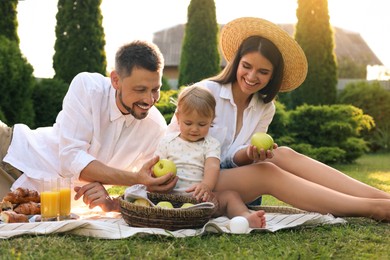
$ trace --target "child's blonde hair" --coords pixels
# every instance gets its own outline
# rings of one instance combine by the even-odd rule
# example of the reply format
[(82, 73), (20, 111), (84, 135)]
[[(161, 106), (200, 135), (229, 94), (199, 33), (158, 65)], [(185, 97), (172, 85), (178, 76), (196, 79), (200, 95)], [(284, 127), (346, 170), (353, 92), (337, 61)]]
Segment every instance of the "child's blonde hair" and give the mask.
[(212, 94), (208, 89), (203, 88), (199, 86), (194, 85), (192, 86), (186, 87), (181, 90), (178, 97), (177, 104), (177, 108), (176, 113), (181, 113), (185, 114), (190, 113), (195, 110), (199, 115), (207, 117), (214, 119), (215, 115), (216, 100)]

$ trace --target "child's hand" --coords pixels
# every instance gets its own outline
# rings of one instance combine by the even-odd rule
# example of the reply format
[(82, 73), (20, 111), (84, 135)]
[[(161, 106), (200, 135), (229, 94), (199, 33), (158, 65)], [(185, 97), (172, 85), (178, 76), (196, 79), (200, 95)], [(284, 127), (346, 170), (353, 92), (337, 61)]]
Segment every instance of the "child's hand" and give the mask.
[(185, 191), (188, 192), (193, 192), (193, 196), (195, 197), (197, 201), (208, 201), (212, 195), (212, 192), (208, 185), (203, 183), (198, 183), (200, 184), (195, 184), (190, 187)]

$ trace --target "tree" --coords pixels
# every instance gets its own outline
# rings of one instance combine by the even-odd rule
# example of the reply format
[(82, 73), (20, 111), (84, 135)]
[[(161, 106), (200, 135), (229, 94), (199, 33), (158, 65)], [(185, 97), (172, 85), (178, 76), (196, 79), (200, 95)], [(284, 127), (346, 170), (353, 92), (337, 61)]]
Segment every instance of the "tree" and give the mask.
[(35, 125), (37, 127), (43, 127), (53, 125), (59, 112), (61, 111), (62, 107), (62, 103), (68, 89), (69, 85), (61, 80), (55, 79), (42, 79), (36, 82), (32, 96), (34, 106), (35, 116), (36, 114)]
[(329, 22), (328, 5), (327, 0), (298, 0), (297, 16), (298, 20), (296, 27), (295, 36), (296, 41), (300, 44), (308, 60), (308, 74), (306, 79), (302, 85), (291, 93), (292, 108), (305, 103), (315, 105), (333, 104), (336, 102), (337, 90), (337, 68), (336, 57), (334, 51), (334, 33)]
[(32, 126), (34, 122), (34, 114), (31, 96), (33, 84), (33, 68), (28, 62), (22, 54), (19, 47), (19, 38), (17, 32), (17, 8), (18, 0), (8, 0), (6, 1), (0, 1), (0, 12), (1, 16), (0, 23), (0, 94), (0, 119), (10, 125), (17, 123), (25, 123)]
[(216, 10), (214, 0), (192, 0), (188, 8), (187, 20), (180, 59), (179, 72), (179, 80), (178, 78), (179, 87), (185, 85), (196, 82), (216, 74), (220, 71), (220, 56), (218, 50), (218, 35), (219, 27), (216, 18)]
[(55, 53), (53, 59), (53, 67), (55, 71), (55, 78), (70, 83), (74, 76), (82, 71), (97, 72), (106, 75), (106, 69), (107, 63), (106, 61), (104, 31), (102, 24), (102, 16), (100, 6), (102, 0), (86, 0), (82, 1), (72, 0), (58, 0), (58, 12), (56, 16), (57, 22), (55, 31), (56, 31)]
[(34, 115), (33, 106), (31, 98), (33, 84), (33, 68), (22, 55), (17, 42), (0, 35), (0, 109), (5, 117), (5, 121), (8, 125), (12, 125), (16, 123), (24, 123), (32, 126), (34, 122)]
[(18, 0), (8, 0), (4, 1), (0, 1), (0, 35), (4, 35), (5, 37), (18, 43), (19, 45), (19, 38), (17, 32), (17, 28), (18, 24), (17, 19), (17, 8)]

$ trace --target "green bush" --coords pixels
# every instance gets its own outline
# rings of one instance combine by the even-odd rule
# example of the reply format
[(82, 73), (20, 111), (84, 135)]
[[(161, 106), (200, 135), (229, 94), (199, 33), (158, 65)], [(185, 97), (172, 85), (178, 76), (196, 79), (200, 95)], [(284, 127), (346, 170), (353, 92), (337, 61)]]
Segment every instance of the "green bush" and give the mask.
[(346, 153), (347, 152), (337, 147), (323, 147), (315, 148), (313, 147), (309, 144), (293, 144), (292, 143), (291, 148), (298, 152), (306, 155), (314, 159), (322, 162), (328, 164), (340, 162), (345, 161)]
[[(317, 106), (303, 105), (289, 112), (289, 123), (287, 127), (290, 133), (288, 141), (290, 146), (294, 149), (323, 162), (352, 162), (363, 154), (367, 149), (367, 144), (361, 136), (362, 132), (369, 132), (374, 125), (374, 121), (369, 115), (363, 114), (362, 110), (351, 105), (333, 105)], [(279, 146), (284, 144), (279, 142)], [(293, 137), (294, 143), (291, 142)], [(311, 146), (304, 146), (307, 144)]]
[(371, 83), (363, 81), (360, 82), (347, 84), (344, 90), (341, 91), (338, 98), (338, 103), (350, 104), (360, 108), (367, 114), (373, 117), (376, 125), (373, 131), (363, 133), (364, 138), (369, 142), (370, 149), (373, 151), (382, 150), (390, 150), (390, 92), (386, 90), (376, 81)]
[(162, 79), (162, 84), (161, 89), (162, 91), (166, 91), (172, 89), (172, 88), (169, 83), (166, 77), (163, 76)]
[(33, 85), (33, 67), (30, 65), (22, 54), (20, 50), (17, 42), (8, 39), (0, 35), (0, 107), (5, 117), (4, 122), (10, 125), (17, 123), (24, 123), (32, 127), (34, 123), (34, 114), (33, 105), (31, 97)]
[(276, 111), (273, 119), (269, 127), (268, 132), (273, 138), (276, 143), (284, 143), (288, 140), (282, 140), (282, 138), (284, 139), (289, 133), (286, 127), (287, 127), (288, 121), (289, 123), (288, 113), (286, 110), (285, 105), (277, 101), (275, 102), (276, 110)]
[(68, 89), (68, 84), (61, 80), (55, 79), (43, 79), (36, 82), (33, 93), (33, 100), (36, 117), (35, 122), (36, 127), (45, 126), (49, 126), (54, 123), (58, 113), (61, 111), (63, 99)]
[(0, 120), (4, 122), (6, 121), (5, 115), (4, 114), (1, 110), (0, 108)]
[(369, 151), (369, 149), (366, 141), (362, 138), (353, 137), (349, 137), (344, 141), (342, 145), (343, 149), (347, 152), (345, 155), (345, 162), (351, 162), (353, 161), (364, 154), (364, 153)]
[(176, 104), (173, 102), (177, 99), (178, 91), (179, 90), (169, 90), (165, 91), (161, 91), (159, 100), (156, 104), (157, 109), (162, 113), (167, 123), (168, 124), (169, 124), (174, 113), (176, 108)]

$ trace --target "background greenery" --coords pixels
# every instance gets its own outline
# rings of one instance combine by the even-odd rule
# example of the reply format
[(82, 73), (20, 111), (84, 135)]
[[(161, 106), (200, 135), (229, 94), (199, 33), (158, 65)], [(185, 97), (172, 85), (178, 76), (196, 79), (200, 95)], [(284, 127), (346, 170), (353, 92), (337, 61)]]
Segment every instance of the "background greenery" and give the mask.
[[(62, 234), (41, 236), (28, 235), (0, 241), (0, 259), (390, 259), (389, 247), (390, 243), (390, 224), (380, 223), (365, 218), (344, 218), (349, 222), (345, 225), (333, 225), (283, 230), (274, 233), (256, 232), (249, 235), (215, 234), (208, 234), (201, 236), (185, 238), (175, 238), (140, 234), (129, 238), (118, 240), (110, 240)], [(385, 154), (364, 155), (353, 164), (340, 164), (334, 166), (352, 177), (384, 190), (390, 193), (390, 166), (389, 153)], [(271, 205), (286, 205), (270, 196), (264, 196), (264, 204)]]
[(302, 48), (307, 58), (308, 64), (308, 72), (305, 80), (298, 89), (283, 95), (287, 97), (284, 101), (289, 108), (294, 108), (303, 104), (321, 105), (330, 104), (334, 104), (336, 100), (337, 88), (337, 69), (336, 58), (334, 50), (334, 33), (329, 21), (328, 4), (328, 0), (298, 0), (297, 16), (298, 20), (295, 29), (295, 38)]
[(218, 51), (218, 37), (217, 37), (219, 29), (216, 17), (216, 10), (214, 0), (199, 0), (195, 1), (191, 1), (188, 7), (187, 21), (182, 47), (179, 69), (179, 76), (178, 81), (180, 86), (191, 84), (214, 75), (220, 71), (220, 55)]
[[(324, 162), (351, 162), (365, 152), (389, 151), (390, 147), (390, 92), (384, 89), (377, 83), (360, 82), (352, 84), (339, 93), (336, 92), (337, 72), (344, 63), (337, 64), (334, 52), (334, 33), (329, 23), (328, 0), (298, 1), (295, 38), (301, 45), (309, 62), (309, 68), (307, 78), (301, 87), (290, 93), (280, 93), (277, 105), (278, 111), (270, 128), (270, 132), (280, 145), (289, 145), (301, 152)], [(54, 79), (34, 79), (32, 67), (23, 56), (19, 48), (16, 11), (18, 0), (0, 2), (0, 13), (2, 17), (0, 25), (0, 119), (11, 126), (16, 123), (24, 123), (33, 128), (52, 125), (62, 105), (62, 101), (71, 80), (77, 73), (84, 71), (97, 72), (106, 75), (106, 65), (104, 29), (102, 25), (101, 0), (70, 1), (58, 0), (55, 52), (53, 63), (56, 74)], [(187, 18), (179, 68), (179, 78), (180, 86), (189, 84), (216, 74), (220, 69), (221, 58), (218, 52), (218, 37), (219, 29), (216, 19), (216, 8), (214, 0), (191, 1), (188, 7)], [(176, 107), (169, 100), (178, 94), (171, 90), (167, 80), (163, 76), (162, 99), (157, 105), (168, 123)], [(348, 76), (346, 71), (353, 71), (352, 64), (347, 62), (349, 69), (343, 72), (343, 77), (355, 77), (355, 72)], [(367, 120), (368, 116), (372, 117), (374, 122)], [(340, 103), (347, 106), (335, 106)], [(326, 138), (333, 141), (326, 142)]]
[(80, 1), (58, 0), (58, 11), (56, 17), (57, 22), (55, 29), (56, 34), (55, 49), (55, 53), (53, 59), (53, 67), (55, 71), (55, 78), (65, 81), (69, 84), (78, 73), (86, 71), (91, 72), (97, 72), (105, 75), (107, 63), (106, 61), (104, 29), (102, 23), (103, 18), (100, 7), (102, 0), (86, 0)]

